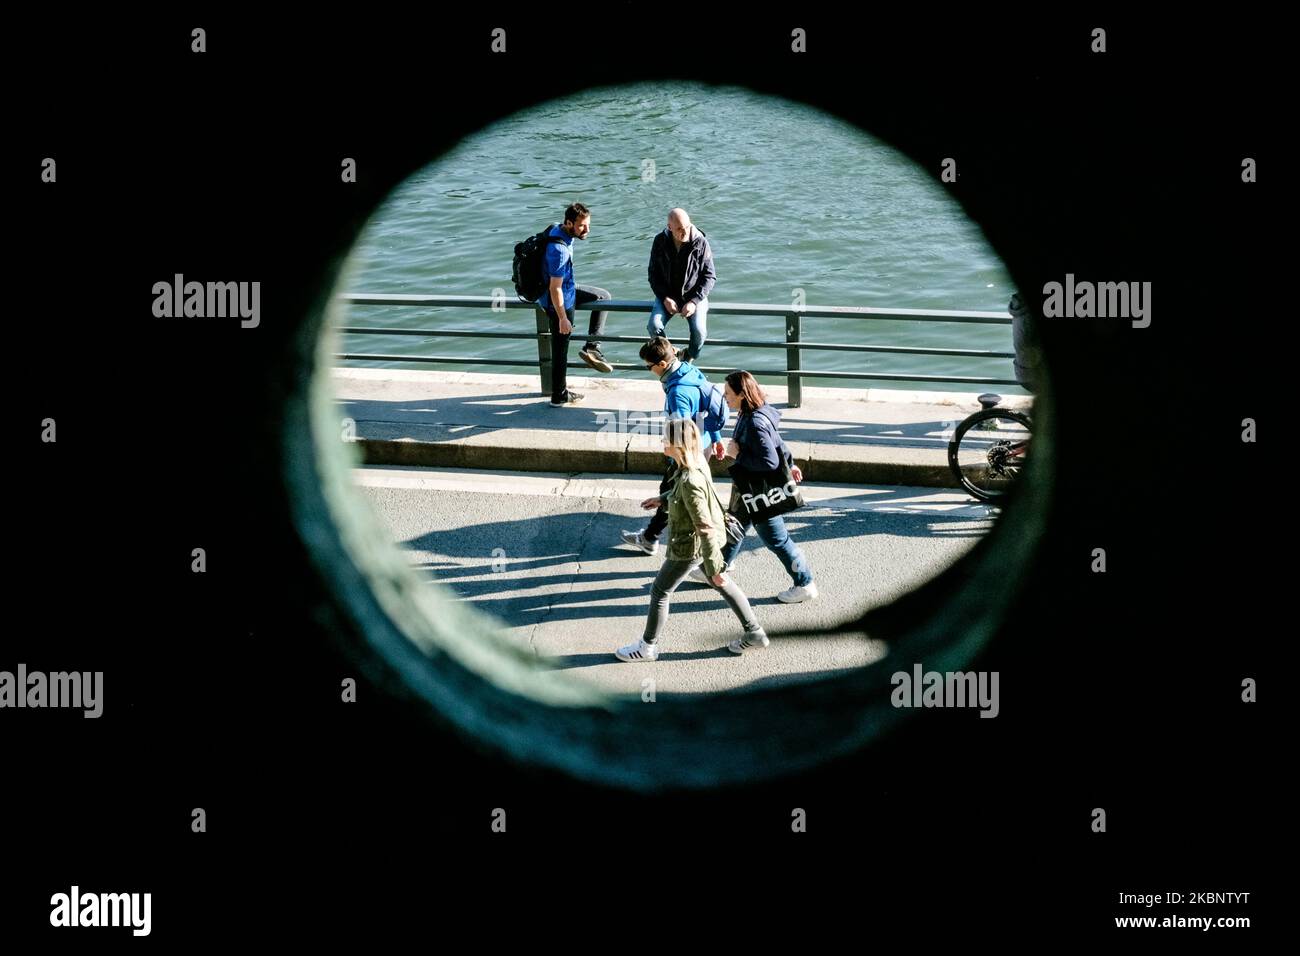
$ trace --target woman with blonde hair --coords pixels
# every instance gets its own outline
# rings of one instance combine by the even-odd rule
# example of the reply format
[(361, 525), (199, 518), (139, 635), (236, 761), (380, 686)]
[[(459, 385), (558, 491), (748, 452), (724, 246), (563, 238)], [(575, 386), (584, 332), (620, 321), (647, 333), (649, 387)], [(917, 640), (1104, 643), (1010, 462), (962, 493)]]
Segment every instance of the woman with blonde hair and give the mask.
[(650, 611), (642, 638), (637, 642), (618, 649), (615, 656), (624, 661), (656, 660), (659, 652), (658, 640), (669, 613), (669, 596), (698, 563), (710, 585), (719, 591), (742, 624), (743, 634), (728, 644), (729, 651), (740, 655), (749, 648), (768, 647), (769, 639), (759, 624), (745, 595), (734, 581), (723, 572), (722, 548), (727, 544), (724, 510), (715, 491), (703, 457), (699, 430), (694, 419), (673, 418), (666, 421), (663, 440), (666, 454), (679, 465), (672, 487), (661, 496), (642, 501), (644, 509), (657, 509), (665, 498), (669, 519), (669, 538), (667, 556), (652, 585)]

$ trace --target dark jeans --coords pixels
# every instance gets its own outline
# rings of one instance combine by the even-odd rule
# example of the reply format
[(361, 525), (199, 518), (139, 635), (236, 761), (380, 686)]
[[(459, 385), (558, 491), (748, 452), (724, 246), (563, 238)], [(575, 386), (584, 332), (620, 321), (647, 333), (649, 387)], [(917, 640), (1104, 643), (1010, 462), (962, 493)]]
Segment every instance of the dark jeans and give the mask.
[[(552, 400), (560, 400), (567, 389), (568, 348), (571, 334), (559, 334), (558, 318), (553, 308), (548, 304), (547, 311), (550, 326), (551, 348)], [(603, 332), (609, 313), (605, 311), (593, 311), (590, 318), (587, 348), (599, 348), (599, 335)], [(611, 299), (611, 294), (602, 288), (579, 285), (575, 287), (575, 306), (599, 299)], [(576, 329), (575, 311), (566, 314), (573, 328)]]
[[(661, 503), (651, 518), (643, 534), (646, 541), (652, 542), (657, 540), (668, 525), (668, 512), (666, 506)], [(678, 468), (675, 460), (666, 458), (665, 474), (659, 486), (659, 493), (661, 497), (668, 492), (674, 482)]]
[[(772, 552), (776, 554), (791, 577), (795, 586), (804, 587), (813, 582), (813, 575), (804, 555), (790, 537), (781, 516), (753, 521), (745, 514), (735, 515), (747, 529), (752, 522), (759, 537)], [(747, 536), (735, 545), (729, 543), (723, 547), (722, 555), (725, 564), (730, 564), (748, 540)]]
[[(669, 614), (669, 596), (686, 577), (694, 565), (692, 561), (667, 559), (652, 583), (650, 609), (642, 639), (648, 644), (653, 644), (658, 640)], [(746, 633), (754, 633), (762, 630), (745, 595), (733, 579), (724, 575), (726, 582), (724, 586), (709, 585), (721, 594), (737, 617)]]

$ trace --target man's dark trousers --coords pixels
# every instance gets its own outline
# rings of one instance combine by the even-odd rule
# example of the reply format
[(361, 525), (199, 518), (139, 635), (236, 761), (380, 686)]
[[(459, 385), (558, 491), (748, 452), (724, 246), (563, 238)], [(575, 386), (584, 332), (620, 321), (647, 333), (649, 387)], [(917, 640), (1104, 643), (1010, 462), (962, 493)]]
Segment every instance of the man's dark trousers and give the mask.
[[(560, 401), (567, 389), (567, 368), (570, 334), (559, 334), (558, 317), (549, 304), (547, 310), (551, 337), (552, 401)], [(605, 311), (593, 311), (591, 315), (587, 345), (591, 347), (597, 347), (609, 313)], [(575, 306), (599, 299), (608, 299), (612, 297), (610, 293), (602, 288), (579, 285), (575, 287)], [(572, 327), (576, 329), (575, 310), (568, 317)]]

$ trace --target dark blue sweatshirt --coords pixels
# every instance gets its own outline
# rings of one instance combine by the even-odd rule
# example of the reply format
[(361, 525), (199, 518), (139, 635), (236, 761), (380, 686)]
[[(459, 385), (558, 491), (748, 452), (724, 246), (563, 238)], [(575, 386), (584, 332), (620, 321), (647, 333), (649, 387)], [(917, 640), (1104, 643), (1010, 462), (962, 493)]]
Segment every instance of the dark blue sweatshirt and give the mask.
[(740, 447), (736, 462), (742, 469), (753, 471), (769, 471), (777, 469), (781, 464), (780, 450), (783, 446), (778, 429), (781, 413), (767, 402), (751, 412), (739, 414), (732, 437)]

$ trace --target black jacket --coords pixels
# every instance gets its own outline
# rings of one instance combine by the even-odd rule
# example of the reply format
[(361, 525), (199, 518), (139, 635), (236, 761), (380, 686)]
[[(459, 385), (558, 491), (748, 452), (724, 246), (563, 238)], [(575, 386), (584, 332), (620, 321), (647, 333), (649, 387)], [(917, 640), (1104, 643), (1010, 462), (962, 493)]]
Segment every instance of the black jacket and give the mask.
[[(696, 227), (693, 237), (678, 250), (669, 229), (664, 229), (655, 237), (649, 261), (648, 274), (649, 283), (653, 293), (658, 299), (673, 298), (680, 309), (690, 302), (697, 303), (709, 294), (717, 280), (711, 250), (705, 234)], [(673, 260), (680, 254), (686, 257), (682, 288), (672, 288)]]

